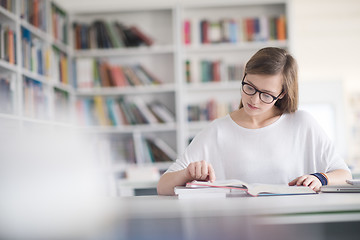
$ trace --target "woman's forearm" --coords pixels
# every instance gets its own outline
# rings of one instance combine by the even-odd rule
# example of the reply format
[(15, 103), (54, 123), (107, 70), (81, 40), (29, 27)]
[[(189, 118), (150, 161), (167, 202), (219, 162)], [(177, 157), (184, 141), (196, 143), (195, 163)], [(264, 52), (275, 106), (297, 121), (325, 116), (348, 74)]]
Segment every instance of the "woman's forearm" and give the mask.
[(169, 172), (162, 175), (158, 183), (157, 187), (157, 191), (159, 195), (174, 195), (174, 187), (176, 186), (180, 186), (184, 185), (189, 181), (191, 181), (191, 176), (190, 178), (187, 172), (187, 168), (182, 170), (174, 172)]
[(348, 179), (352, 179), (352, 176), (350, 172), (346, 170), (340, 169), (326, 173), (326, 174), (328, 178), (328, 184), (331, 185), (337, 185), (346, 184), (346, 180)]

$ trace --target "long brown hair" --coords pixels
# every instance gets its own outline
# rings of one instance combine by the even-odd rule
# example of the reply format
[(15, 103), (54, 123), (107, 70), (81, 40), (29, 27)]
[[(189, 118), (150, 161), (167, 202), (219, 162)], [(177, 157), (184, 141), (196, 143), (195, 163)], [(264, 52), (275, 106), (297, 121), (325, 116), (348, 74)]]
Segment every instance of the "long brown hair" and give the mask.
[[(280, 73), (283, 77), (282, 90), (284, 94), (283, 98), (276, 101), (275, 106), (279, 109), (281, 113), (290, 113), (295, 112), (298, 108), (298, 69), (296, 61), (286, 50), (280, 48), (270, 47), (261, 49), (252, 56), (245, 66), (245, 74), (273, 75)], [(243, 107), (242, 101), (240, 101), (239, 109)]]

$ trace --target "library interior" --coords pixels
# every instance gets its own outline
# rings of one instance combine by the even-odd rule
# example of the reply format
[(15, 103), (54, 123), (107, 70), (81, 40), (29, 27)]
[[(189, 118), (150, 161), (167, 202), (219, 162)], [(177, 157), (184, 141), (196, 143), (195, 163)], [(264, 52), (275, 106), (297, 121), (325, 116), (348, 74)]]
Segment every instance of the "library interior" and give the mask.
[(226, 116), (239, 108), (246, 63), (260, 48), (271, 47), (285, 49), (298, 61), (299, 109), (311, 114), (333, 143), (338, 153), (350, 169), (353, 179), (360, 179), (360, 78), (358, 73), (360, 50), (360, 2), (356, 0), (222, 0), (101, 0), (0, 0), (0, 197), (0, 239), (247, 239), (357, 239), (360, 234), (360, 193), (342, 193), (290, 194), (254, 197), (225, 190), (175, 196), (161, 196), (156, 192), (159, 179), (184, 152), (195, 136), (215, 120)]

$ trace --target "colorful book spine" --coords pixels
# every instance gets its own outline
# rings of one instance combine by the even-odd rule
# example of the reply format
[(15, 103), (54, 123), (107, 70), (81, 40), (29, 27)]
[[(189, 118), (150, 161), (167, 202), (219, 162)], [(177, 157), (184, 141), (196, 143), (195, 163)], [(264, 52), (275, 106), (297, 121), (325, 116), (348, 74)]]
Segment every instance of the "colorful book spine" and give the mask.
[(51, 72), (51, 62), (49, 66), (49, 47), (41, 40), (32, 35), (30, 31), (26, 28), (22, 28), (21, 33), (22, 31), (22, 45), (23, 67), (28, 70), (44, 76), (49, 76)]
[[(49, 53), (49, 51), (46, 52), (46, 57), (45, 55), (46, 62), (45, 66), (46, 70), (46, 72), (50, 72), (52, 70), (51, 76), (52, 75), (56, 82), (64, 84), (69, 84), (69, 77), (68, 64), (69, 66), (68, 59), (67, 54), (66, 54), (57, 48), (57, 47), (53, 46), (52, 49), (52, 53)], [(51, 56), (52, 54), (52, 59), (50, 59), (47, 63), (48, 59), (48, 55), (47, 57), (48, 52)], [(50, 67), (55, 66), (52, 68)]]
[(16, 64), (16, 35), (15, 31), (8, 26), (0, 23), (0, 59), (1, 59), (10, 63), (11, 64)]
[(113, 65), (106, 61), (90, 59), (91, 58), (80, 58), (76, 60), (76, 80), (78, 89), (79, 88), (106, 87), (121, 87), (132, 86), (155, 85), (162, 84), (162, 81), (147, 68), (141, 64), (127, 65)]
[(22, 0), (20, 6), (21, 4), (21, 8), (20, 17), (34, 26), (42, 30), (42, 31), (46, 31), (47, 29), (46, 5), (46, 0)]
[(208, 61), (210, 60), (201, 60), (199, 65), (200, 69), (200, 75), (196, 76), (192, 71), (197, 70), (191, 67), (191, 63), (190, 60), (185, 60), (185, 74), (187, 83), (200, 82), (204, 83), (211, 82), (219, 82), (236, 81), (240, 81), (242, 78), (244, 70), (244, 64), (238, 63), (240, 64), (226, 63), (222, 60)]
[(222, 117), (238, 108), (238, 102), (233, 102), (229, 103), (219, 102), (216, 100), (212, 99), (208, 100), (208, 101), (197, 104), (192, 104), (188, 105), (187, 109), (188, 119), (189, 122), (200, 121), (211, 121), (217, 118)]
[(15, 6), (16, 8), (15, 0), (1, 0), (0, 2), (0, 6), (4, 8), (5, 9), (10, 12), (15, 13)]
[(184, 44), (187, 45), (191, 44), (191, 24), (190, 20), (185, 20), (184, 23), (184, 29), (183, 33), (184, 39)]
[[(278, 40), (282, 41), (287, 39), (286, 26), (286, 19), (284, 15), (280, 15), (275, 17), (262, 15), (262, 16), (233, 19), (223, 18), (216, 21), (209, 21), (205, 19), (200, 20), (199, 24), (200, 38), (200, 43), (203, 44), (229, 43), (246, 42), (254, 42), (274, 40)], [(184, 45), (192, 44), (190, 37), (190, 21), (186, 19), (183, 24)]]
[(71, 115), (70, 98), (69, 93), (60, 89), (54, 88), (54, 102), (56, 103), (54, 106), (55, 110), (54, 112), (56, 121), (60, 121), (69, 122), (71, 119)]
[(14, 82), (11, 77), (11, 76), (0, 75), (0, 113), (13, 113), (14, 109), (13, 94), (14, 86)]
[(52, 31), (53, 38), (60, 41), (65, 44), (69, 43), (68, 42), (68, 31), (67, 27), (68, 19), (67, 15), (64, 10), (59, 7), (52, 2), (51, 5), (51, 11)]
[(23, 107), (24, 115), (28, 117), (31, 117), (44, 119), (48, 119), (48, 103), (47, 94), (46, 94), (42, 83), (33, 79), (26, 77), (24, 77), (23, 88)]
[(92, 99), (86, 99), (78, 100), (76, 106), (79, 123), (88, 125), (117, 126), (127, 125), (150, 124), (154, 124), (170, 122), (175, 122), (175, 115), (163, 104), (159, 102), (153, 102), (146, 104), (140, 97), (125, 98), (123, 97), (118, 99), (112, 98), (105, 98), (97, 96)]
[(136, 47), (142, 45), (150, 46), (154, 44), (154, 41), (152, 37), (137, 26), (126, 26), (123, 24), (118, 22), (114, 22), (110, 23), (103, 20), (97, 20), (90, 24), (76, 22), (73, 24), (74, 40), (74, 45), (76, 49), (90, 49), (94, 48), (103, 49), (113, 48), (132, 47)]

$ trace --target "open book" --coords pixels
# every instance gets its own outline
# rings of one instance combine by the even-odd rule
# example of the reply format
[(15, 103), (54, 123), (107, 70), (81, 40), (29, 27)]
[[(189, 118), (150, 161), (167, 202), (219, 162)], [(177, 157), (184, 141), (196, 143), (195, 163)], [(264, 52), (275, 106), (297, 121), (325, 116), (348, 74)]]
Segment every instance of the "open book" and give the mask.
[(191, 189), (198, 188), (219, 188), (228, 189), (228, 193), (243, 191), (252, 196), (278, 195), (284, 195), (307, 194), (315, 194), (316, 192), (310, 188), (305, 186), (291, 186), (279, 184), (248, 184), (240, 180), (220, 180), (215, 182), (197, 181), (193, 181), (186, 184), (186, 187)]

